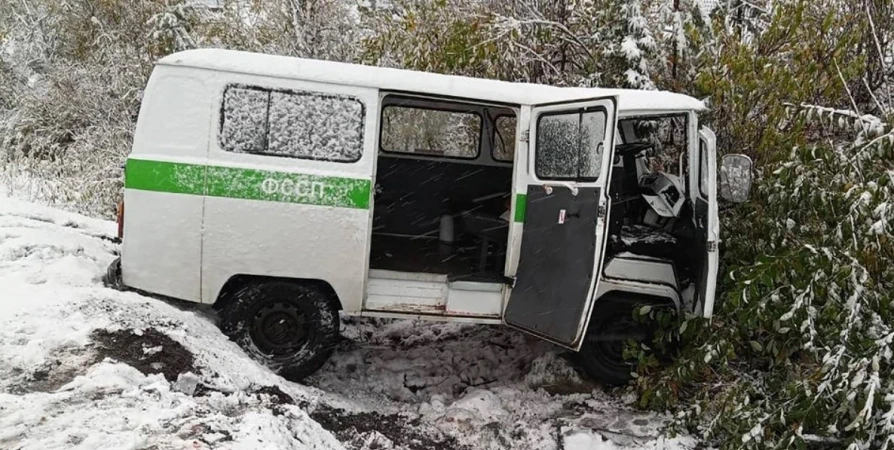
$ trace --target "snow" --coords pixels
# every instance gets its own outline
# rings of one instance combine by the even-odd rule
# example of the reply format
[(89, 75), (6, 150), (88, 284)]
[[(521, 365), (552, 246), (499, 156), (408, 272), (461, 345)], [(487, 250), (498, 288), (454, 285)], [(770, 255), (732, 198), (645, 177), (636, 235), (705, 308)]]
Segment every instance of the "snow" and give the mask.
[(271, 95), (269, 113), (269, 152), (287, 156), (339, 161), (355, 161), (360, 158), (362, 146), (363, 118), (363, 104), (354, 98), (306, 93), (273, 91)]
[(224, 108), (224, 120), (221, 129), (221, 142), (224, 149), (239, 153), (262, 153), (281, 156), (340, 161), (356, 161), (361, 155), (364, 110), (361, 101), (351, 97), (324, 95), (298, 91), (273, 91), (254, 86), (232, 86), (226, 90)]
[[(98, 449), (144, 448), (155, 444), (163, 448), (209, 448), (202, 435), (212, 432), (227, 436), (227, 448), (300, 448), (341, 449), (341, 444), (295, 405), (285, 405), (283, 414), (274, 414), (264, 396), (254, 392), (258, 386), (282, 384), (281, 389), (299, 399), (315, 398), (313, 391), (287, 382), (252, 361), (221, 335), (212, 322), (195, 312), (183, 311), (167, 303), (102, 287), (99, 278), (113, 258), (117, 246), (106, 237), (114, 235), (114, 224), (0, 197), (0, 361), (0, 447), (7, 448), (38, 449), (69, 448)], [(107, 359), (93, 362), (91, 332), (96, 329), (148, 328), (160, 329), (193, 352), (203, 372), (200, 382), (213, 390), (209, 396), (197, 397), (183, 393), (193, 382), (188, 374), (172, 385), (159, 374), (144, 375), (131, 366)]]
[[(211, 313), (199, 305), (173, 303), (103, 287), (99, 279), (119, 248), (113, 239), (115, 224), (4, 197), (0, 191), (0, 361), (0, 448), (33, 449), (136, 449), (149, 448), (298, 449), (425, 449), (408, 441), (437, 438), (446, 448), (517, 449), (691, 449), (697, 445), (691, 438), (662, 436), (666, 416), (638, 411), (580, 377), (555, 347), (504, 327), (344, 318), (343, 341), (328, 364), (305, 385), (288, 382), (256, 363), (218, 331)], [(136, 345), (128, 357), (108, 353), (109, 342), (98, 338), (97, 330), (135, 339)], [(171, 378), (162, 368), (182, 351), (193, 358)], [(341, 413), (360, 429), (340, 429), (332, 425)]]
[(605, 125), (605, 114), (600, 111), (592, 112), (555, 115), (544, 115), (539, 121), (537, 131), (537, 145), (540, 150), (537, 156), (536, 165), (537, 172), (541, 177), (558, 179), (579, 178), (594, 178), (600, 175)]
[(635, 39), (631, 36), (626, 36), (623, 40), (621, 44), (621, 49), (627, 59), (633, 61), (638, 60), (642, 56), (642, 52), (639, 47)]
[(232, 152), (247, 153), (264, 151), (266, 146), (267, 114), (267, 109), (269, 101), (269, 91), (236, 87), (231, 87), (225, 91), (223, 124), (221, 128), (220, 136), (222, 148)]
[(562, 88), (544, 85), (505, 82), (493, 80), (419, 72), (415, 71), (252, 53), (218, 49), (197, 49), (172, 54), (161, 59), (157, 64), (206, 68), (217, 71), (232, 72), (373, 88), (406, 92), (413, 92), (527, 105), (604, 96), (619, 96), (619, 112), (646, 111), (702, 110), (706, 107), (702, 101), (685, 95), (661, 91), (648, 91), (595, 88)]
[(627, 225), (622, 228), (619, 238), (624, 245), (628, 246), (632, 246), (639, 243), (646, 244), (671, 244), (677, 241), (669, 232), (654, 229), (643, 225)]

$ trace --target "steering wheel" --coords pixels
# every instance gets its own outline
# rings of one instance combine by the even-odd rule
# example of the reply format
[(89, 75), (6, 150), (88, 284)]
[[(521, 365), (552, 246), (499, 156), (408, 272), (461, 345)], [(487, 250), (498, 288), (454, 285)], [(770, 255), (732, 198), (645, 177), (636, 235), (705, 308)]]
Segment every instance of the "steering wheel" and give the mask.
[(615, 146), (615, 155), (622, 156), (637, 155), (642, 152), (650, 149), (654, 146), (650, 143), (646, 142), (637, 142), (633, 143), (629, 143), (621, 144)]

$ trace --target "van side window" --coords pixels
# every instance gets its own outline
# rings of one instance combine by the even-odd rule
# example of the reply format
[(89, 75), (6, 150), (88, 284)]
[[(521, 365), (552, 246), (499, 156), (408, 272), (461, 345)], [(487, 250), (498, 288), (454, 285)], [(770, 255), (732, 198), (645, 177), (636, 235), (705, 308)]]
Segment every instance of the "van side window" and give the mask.
[(535, 166), (537, 176), (542, 179), (594, 180), (600, 176), (606, 127), (606, 112), (602, 108), (590, 111), (549, 113), (538, 116), (537, 123)]
[(353, 97), (301, 91), (265, 89), (260, 87), (231, 85), (225, 90), (223, 102), (220, 135), (220, 145), (223, 150), (232, 152), (342, 162), (353, 162), (359, 160), (362, 155), (364, 107), (360, 101)]
[(413, 106), (388, 105), (383, 108), (382, 114), (381, 147), (383, 151), (397, 153), (413, 153), (471, 159), (476, 158), (479, 152), (480, 139), (482, 131), (482, 119), (478, 112), (470, 110), (461, 110), (431, 109)]
[(226, 90), (224, 96), (224, 111), (220, 137), (222, 146), (225, 150), (240, 153), (262, 153), (266, 150), (267, 120), (267, 108), (270, 94), (268, 90), (232, 87)]
[[(626, 139), (631, 142), (651, 143), (652, 149), (645, 154), (646, 167), (653, 172), (663, 172), (688, 176), (688, 166), (685, 162), (688, 155), (688, 142), (687, 138), (688, 120), (686, 114), (672, 114), (674, 115), (650, 116), (640, 116), (618, 121), (619, 125), (627, 134)], [(684, 164), (680, 165), (682, 155)]]

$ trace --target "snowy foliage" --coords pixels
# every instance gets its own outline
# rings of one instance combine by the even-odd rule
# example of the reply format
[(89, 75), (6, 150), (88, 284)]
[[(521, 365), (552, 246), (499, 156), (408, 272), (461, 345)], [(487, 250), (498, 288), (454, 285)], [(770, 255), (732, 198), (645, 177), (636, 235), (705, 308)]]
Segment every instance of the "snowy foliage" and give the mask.
[(626, 81), (625, 86), (633, 88), (646, 89), (651, 89), (655, 87), (650, 71), (650, 56), (657, 49), (657, 45), (652, 35), (647, 21), (643, 14), (641, 2), (637, 0), (626, 0), (621, 7), (621, 19), (626, 22), (626, 26), (623, 30), (619, 51), (620, 55), (626, 60), (627, 68), (625, 72)]
[[(637, 352), (645, 366), (638, 383), (643, 405), (678, 408), (680, 423), (727, 448), (809, 448), (815, 445), (849, 449), (892, 448), (892, 335), (894, 319), (892, 288), (894, 260), (890, 206), (894, 193), (894, 136), (891, 132), (894, 112), (885, 92), (894, 75), (886, 65), (870, 59), (874, 48), (887, 48), (894, 38), (894, 24), (871, 11), (885, 6), (877, 3), (832, 17), (828, 10), (841, 4), (792, 3), (777, 4), (762, 20), (761, 33), (724, 34), (725, 21), (717, 23), (717, 44), (704, 49), (707, 62), (695, 85), (713, 94), (711, 118), (723, 150), (748, 153), (757, 161), (760, 176), (748, 204), (727, 213), (723, 225), (726, 277), (714, 321), (662, 319), (666, 330), (655, 346), (682, 345), (682, 353), (669, 367), (659, 368), (650, 352)], [(837, 55), (818, 66), (817, 54)], [(870, 33), (856, 33), (846, 23)]]
[(142, 93), (155, 60), (173, 52), (195, 47), (214, 46), (329, 59), (351, 60), (358, 49), (353, 37), (357, 27), (356, 9), (341, 0), (294, 2), (286, 0), (258, 2), (225, 1), (220, 8), (211, 8), (187, 0), (133, 2), (118, 0), (95, 2), (84, 0), (33, 0), (25, 2), (5, 2), (0, 12), (0, 183), (34, 198), (98, 216), (112, 217), (122, 186), (123, 163), (131, 145)]
[(478, 154), (482, 128), (481, 116), (473, 112), (459, 112), (395, 106), (389, 106), (383, 109), (381, 138), (383, 150), (391, 152), (408, 153), (428, 153), (463, 158), (473, 158)]

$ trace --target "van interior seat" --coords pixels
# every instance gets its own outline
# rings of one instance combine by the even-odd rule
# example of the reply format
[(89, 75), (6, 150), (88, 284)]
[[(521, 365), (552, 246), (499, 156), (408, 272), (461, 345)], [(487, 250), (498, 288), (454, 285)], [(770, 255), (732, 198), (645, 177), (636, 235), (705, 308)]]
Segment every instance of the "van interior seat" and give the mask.
[(627, 252), (635, 254), (663, 258), (671, 258), (675, 255), (676, 251), (677, 238), (667, 231), (658, 230), (642, 225), (630, 225), (626, 224), (621, 227), (619, 235), (611, 237), (616, 241), (617, 248), (619, 252)]

